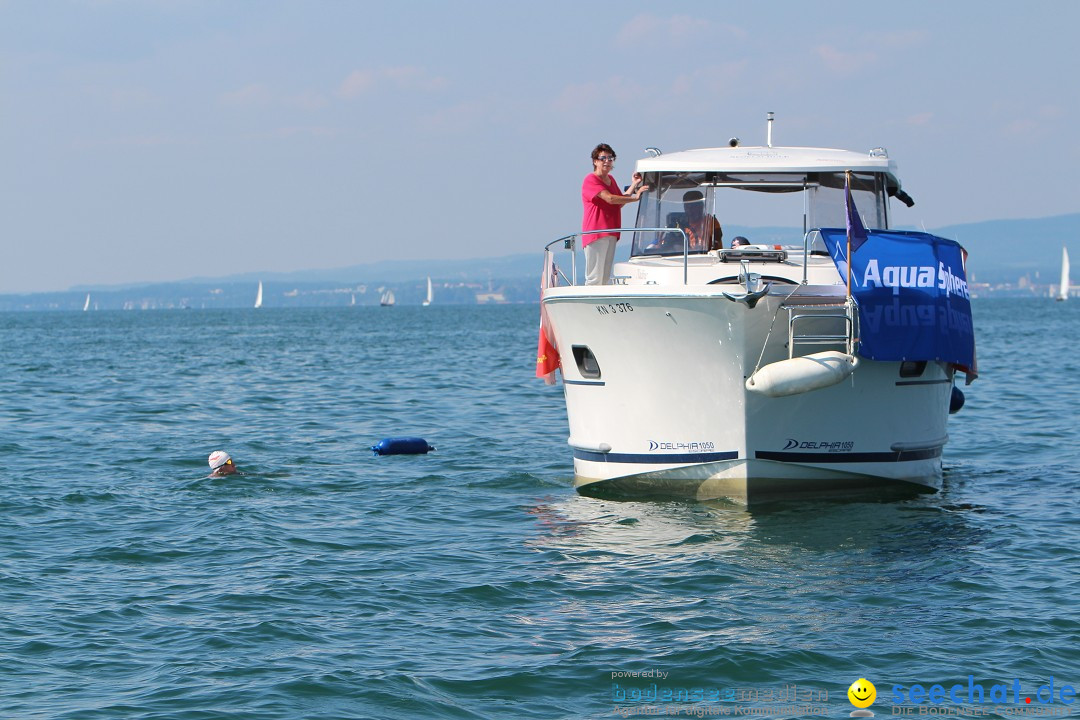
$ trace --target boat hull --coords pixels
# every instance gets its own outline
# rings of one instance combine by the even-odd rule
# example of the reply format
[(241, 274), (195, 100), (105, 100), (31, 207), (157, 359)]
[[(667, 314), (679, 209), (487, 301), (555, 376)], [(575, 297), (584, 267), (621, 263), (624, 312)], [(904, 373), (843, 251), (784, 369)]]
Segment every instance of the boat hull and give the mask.
[(917, 376), (901, 376), (901, 364), (859, 360), (858, 369), (839, 383), (788, 396), (772, 397), (747, 391), (746, 381), (757, 367), (787, 360), (787, 318), (793, 307), (837, 306), (837, 288), (778, 288), (752, 308), (724, 296), (715, 286), (687, 286), (676, 291), (650, 286), (575, 287), (549, 290), (544, 301), (560, 353), (577, 488), (583, 491), (639, 495), (655, 494), (704, 499), (728, 498), (740, 502), (793, 495), (817, 494), (889, 486), (939, 489), (953, 373), (941, 363), (928, 362)]
[[(743, 504), (791, 499), (818, 498), (867, 494), (877, 497), (932, 492), (940, 488), (941, 478), (940, 463), (923, 463), (922, 469), (908, 465), (904, 472), (909, 476), (903, 479), (853, 473), (841, 465), (815, 464), (745, 459), (678, 466), (606, 479), (585, 476), (579, 473), (597, 474), (594, 469), (575, 458), (575, 487), (584, 494), (602, 496), (685, 498), (698, 501), (727, 500)], [(866, 471), (875, 472), (876, 468), (871, 465)]]

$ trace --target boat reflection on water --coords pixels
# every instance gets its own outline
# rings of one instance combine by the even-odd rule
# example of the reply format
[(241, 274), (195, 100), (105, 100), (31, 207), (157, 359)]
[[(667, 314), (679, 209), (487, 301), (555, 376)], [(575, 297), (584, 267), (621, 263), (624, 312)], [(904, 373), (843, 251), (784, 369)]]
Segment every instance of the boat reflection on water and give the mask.
[[(963, 583), (976, 598), (982, 586), (989, 592), (998, 580), (979, 568), (990, 531), (981, 523), (972, 521), (979, 508), (948, 506), (939, 494), (902, 502), (798, 502), (751, 509), (721, 501), (618, 502), (575, 495), (536, 505), (528, 511), (537, 518), (536, 535), (527, 545), (545, 554), (545, 571), (579, 589), (558, 598), (557, 612), (586, 629), (590, 642), (606, 646), (650, 646), (651, 632), (663, 628), (666, 642), (650, 660), (692, 672), (687, 666), (707, 660), (715, 664), (717, 647), (738, 645), (751, 653), (767, 647), (821, 651), (823, 638), (889, 634), (902, 643), (911, 643), (911, 625), (925, 622), (925, 608), (952, 604), (956, 583)], [(557, 622), (549, 617), (522, 617), (529, 623)]]
[(655, 502), (617, 502), (579, 496), (573, 496), (548, 505), (537, 505), (530, 510), (545, 531), (537, 545), (550, 549), (558, 549), (560, 545), (580, 558), (581, 548), (588, 548), (590, 558), (609, 553), (625, 557), (646, 556), (678, 556), (702, 547), (711, 553), (738, 551), (753, 526), (753, 515), (743, 507), (718, 501), (715, 505), (677, 501)]
[(771, 503), (750, 507), (726, 500), (695, 501), (626, 501), (575, 495), (531, 507), (528, 512), (536, 517), (541, 533), (530, 545), (550, 550), (565, 550), (583, 563), (618, 564), (620, 558), (630, 562), (688, 556), (711, 557), (726, 555), (756, 564), (762, 561), (788, 564), (793, 550), (862, 552), (916, 555), (926, 561), (976, 542), (986, 534), (967, 527), (966, 517), (983, 512), (979, 506), (949, 504), (947, 495), (922, 495), (912, 498), (879, 498), (869, 501), (842, 499)]

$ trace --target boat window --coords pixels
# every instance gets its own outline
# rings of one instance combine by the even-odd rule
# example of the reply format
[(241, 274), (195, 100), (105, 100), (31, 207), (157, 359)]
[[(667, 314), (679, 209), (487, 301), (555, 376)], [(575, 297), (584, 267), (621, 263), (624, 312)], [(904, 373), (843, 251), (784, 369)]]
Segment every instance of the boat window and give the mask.
[(899, 373), (900, 377), (907, 378), (918, 377), (923, 374), (927, 366), (927, 361), (903, 361), (900, 366)]
[[(703, 185), (707, 179), (705, 173), (648, 173), (644, 181), (650, 188), (642, 197), (639, 203), (636, 227), (671, 228), (671, 232), (647, 232), (635, 233), (631, 255), (682, 255), (684, 250), (684, 239), (680, 229), (687, 233), (688, 252), (699, 253), (709, 249), (704, 243), (706, 216), (716, 216), (712, 189)], [(695, 234), (692, 243), (689, 236), (691, 231)]]
[(595, 356), (589, 348), (585, 346), (573, 345), (572, 350), (576, 365), (582, 377), (591, 379), (600, 378), (601, 374), (599, 366)]
[[(845, 227), (845, 173), (722, 173), (718, 172), (646, 173), (645, 183), (651, 187), (638, 204), (636, 228), (672, 228), (669, 232), (659, 231), (635, 233), (631, 252), (633, 256), (677, 256), (683, 254), (683, 235), (677, 231), (681, 228), (688, 233), (688, 253), (697, 254), (717, 248), (710, 234), (710, 215), (722, 230), (722, 247), (730, 247), (732, 239), (740, 235), (756, 245), (802, 245), (805, 230), (818, 227)], [(853, 175), (852, 197), (867, 228), (887, 228), (886, 199), (883, 175), (871, 173)]]
[[(846, 227), (845, 182), (845, 173), (814, 173), (809, 176), (816, 181), (810, 191), (809, 208), (809, 228), (832, 227)], [(852, 173), (852, 197), (865, 227), (873, 229), (887, 229), (886, 200), (883, 176), (879, 174), (869, 174)]]

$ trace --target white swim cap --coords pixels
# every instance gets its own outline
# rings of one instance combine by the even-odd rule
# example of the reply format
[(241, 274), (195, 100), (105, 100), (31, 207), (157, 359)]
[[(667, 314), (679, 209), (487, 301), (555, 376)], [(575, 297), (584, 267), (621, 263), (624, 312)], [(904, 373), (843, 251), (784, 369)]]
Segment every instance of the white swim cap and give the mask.
[(215, 470), (226, 464), (231, 459), (230, 455), (223, 451), (218, 450), (211, 453), (208, 459), (208, 463), (211, 470)]

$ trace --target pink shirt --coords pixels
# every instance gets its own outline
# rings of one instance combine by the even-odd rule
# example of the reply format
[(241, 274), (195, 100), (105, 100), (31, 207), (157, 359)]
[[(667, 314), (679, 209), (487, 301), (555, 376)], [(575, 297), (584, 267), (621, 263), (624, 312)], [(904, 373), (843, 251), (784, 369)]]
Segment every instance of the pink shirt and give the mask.
[[(606, 202), (598, 195), (601, 191), (606, 189), (613, 195), (623, 195), (613, 176), (608, 175), (608, 184), (606, 188), (600, 178), (592, 172), (585, 176), (582, 187), (583, 214), (582, 229), (584, 231), (618, 228), (621, 226), (621, 206)], [(612, 232), (586, 235), (582, 239), (582, 247), (586, 246), (598, 238), (609, 236), (619, 239), (619, 233)]]

